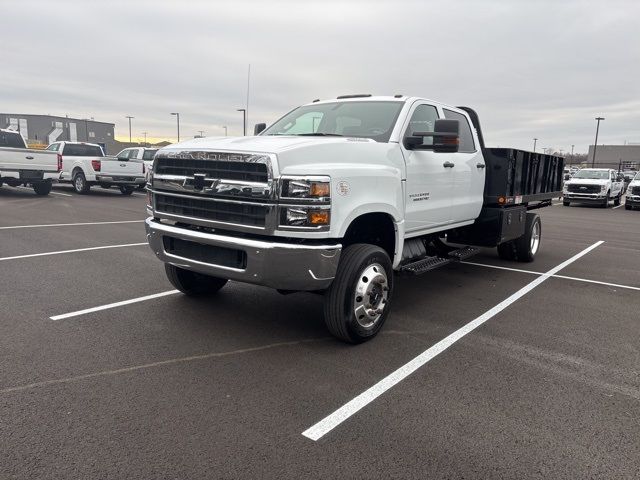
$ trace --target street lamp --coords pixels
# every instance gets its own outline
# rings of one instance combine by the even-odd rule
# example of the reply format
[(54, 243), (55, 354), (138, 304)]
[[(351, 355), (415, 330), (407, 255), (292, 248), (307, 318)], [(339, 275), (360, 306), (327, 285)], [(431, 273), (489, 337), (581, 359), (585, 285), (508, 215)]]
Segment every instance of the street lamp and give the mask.
[(534, 142), (533, 149), (534, 154), (536, 151), (536, 146), (538, 138), (533, 138)]
[(175, 115), (177, 118), (177, 140), (179, 143), (180, 139), (180, 114), (177, 112), (171, 112), (171, 115)]
[(595, 139), (593, 156), (592, 163), (592, 168), (593, 168), (595, 164), (596, 154), (597, 144), (599, 129), (599, 125), (600, 121), (606, 119), (603, 117), (596, 117), (595, 119), (597, 122), (596, 134)]
[(223, 127), (225, 131), (225, 136), (227, 136), (227, 126), (223, 126)]
[(237, 109), (237, 111), (242, 112), (243, 112), (243, 136), (246, 136), (246, 109)]
[(142, 133), (144, 136), (144, 145), (146, 148), (147, 144), (147, 134), (148, 132), (144, 131), (146, 132), (142, 132)]
[(205, 132), (201, 130), (199, 131), (198, 131), (200, 135), (201, 139), (204, 135), (203, 135), (204, 133)]
[(130, 116), (125, 116), (125, 118), (127, 118), (129, 122), (129, 143), (132, 143), (131, 128), (131, 120), (136, 117)]

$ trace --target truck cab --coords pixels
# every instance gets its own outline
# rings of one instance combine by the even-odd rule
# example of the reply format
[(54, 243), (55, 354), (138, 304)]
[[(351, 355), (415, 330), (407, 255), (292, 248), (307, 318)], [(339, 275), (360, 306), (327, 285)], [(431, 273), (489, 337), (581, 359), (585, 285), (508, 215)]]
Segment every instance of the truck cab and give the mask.
[[(229, 280), (265, 285), (284, 293), (299, 291), (322, 292), (325, 297), (325, 320), (330, 331), (340, 339), (356, 343), (374, 337), (390, 311), (394, 273), (416, 275), (467, 257), (479, 250), (471, 245), (498, 247), (500, 257), (531, 262), (540, 246), (540, 218), (527, 209), (545, 205), (561, 190), (563, 159), (507, 149), (485, 149), (477, 117), (473, 110), (415, 97), (355, 95), (315, 102), (296, 108), (253, 137), (198, 138), (158, 150), (149, 182), (147, 236), (152, 250), (164, 263), (169, 281), (188, 295), (213, 294)], [(535, 183), (513, 179), (523, 173), (537, 179)], [(515, 167), (535, 160), (535, 165), (515, 171)]]

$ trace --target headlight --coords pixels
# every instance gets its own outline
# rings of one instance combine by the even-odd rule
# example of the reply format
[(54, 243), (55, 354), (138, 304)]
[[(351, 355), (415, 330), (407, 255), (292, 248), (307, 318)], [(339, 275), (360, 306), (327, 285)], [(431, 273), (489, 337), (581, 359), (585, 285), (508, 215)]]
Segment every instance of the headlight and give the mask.
[(284, 199), (306, 199), (318, 201), (329, 201), (330, 197), (330, 177), (310, 177), (290, 178), (284, 177), (281, 182), (280, 197)]
[(280, 227), (295, 227), (316, 230), (327, 230), (330, 224), (330, 207), (319, 208), (302, 206), (304, 207), (282, 207), (280, 211)]
[(601, 185), (601, 192), (605, 192), (607, 189), (607, 185)]

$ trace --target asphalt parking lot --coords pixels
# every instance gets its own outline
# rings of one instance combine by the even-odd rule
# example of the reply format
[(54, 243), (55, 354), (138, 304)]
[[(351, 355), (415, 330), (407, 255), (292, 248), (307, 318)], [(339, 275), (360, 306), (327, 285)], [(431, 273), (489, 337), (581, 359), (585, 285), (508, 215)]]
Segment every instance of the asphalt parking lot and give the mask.
[[(42, 199), (26, 189), (0, 188), (0, 455), (0, 478), (485, 478), (639, 478), (640, 461), (640, 211), (556, 205), (540, 211), (543, 221), (542, 249), (534, 264), (501, 262), (493, 250), (417, 278), (398, 278), (392, 313), (382, 333), (373, 341), (353, 347), (330, 338), (323, 325), (321, 297), (311, 294), (282, 295), (265, 288), (232, 283), (211, 299), (192, 299), (173, 293), (162, 266), (146, 245), (143, 225), (145, 200), (142, 191), (128, 197), (95, 188), (88, 196), (75, 195), (69, 187), (56, 186), (51, 196)], [(314, 440), (302, 434), (407, 363), (489, 311), (486, 321)], [(553, 269), (583, 252), (558, 272)]]

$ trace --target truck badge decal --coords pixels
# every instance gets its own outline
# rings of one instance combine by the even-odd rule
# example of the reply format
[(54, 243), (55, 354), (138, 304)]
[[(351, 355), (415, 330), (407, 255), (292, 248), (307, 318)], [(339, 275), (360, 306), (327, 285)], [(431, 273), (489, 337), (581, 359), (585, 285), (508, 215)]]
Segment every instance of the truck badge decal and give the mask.
[(423, 201), (429, 200), (430, 196), (430, 192), (420, 192), (422, 193), (418, 193), (410, 194), (409, 196), (414, 202)]
[(342, 196), (348, 196), (350, 192), (350, 186), (348, 182), (344, 181), (341, 181), (336, 184), (336, 189), (338, 194)]
[(203, 190), (203, 189), (205, 185), (205, 174), (200, 173), (196, 173), (193, 177), (193, 184), (194, 190)]

